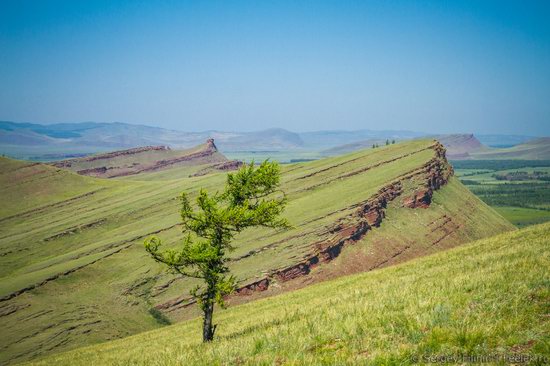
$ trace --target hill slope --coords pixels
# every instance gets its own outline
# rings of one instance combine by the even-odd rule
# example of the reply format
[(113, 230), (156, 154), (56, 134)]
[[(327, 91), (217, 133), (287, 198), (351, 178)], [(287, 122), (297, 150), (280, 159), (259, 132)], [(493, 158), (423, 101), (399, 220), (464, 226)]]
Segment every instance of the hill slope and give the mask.
[(511, 159), (534, 160), (550, 160), (550, 137), (542, 137), (508, 148), (497, 148), (484, 151), (480, 151), (471, 155), (475, 159), (483, 159), (487, 160), (496, 159)]
[(119, 151), (60, 161), (52, 163), (54, 166), (74, 171), (79, 174), (107, 178), (125, 176), (168, 169), (179, 166), (191, 167), (210, 164), (213, 169), (228, 170), (239, 166), (238, 162), (230, 162), (223, 155), (219, 153), (213, 139), (209, 139), (203, 144), (189, 150), (173, 150), (165, 146), (151, 146)]
[[(228, 309), (217, 316), (216, 321), (219, 325), (219, 336), (211, 345), (200, 344), (200, 324), (197, 320), (48, 358), (36, 364), (74, 365), (95, 364), (169, 365), (258, 364), (359, 364), (370, 361), (376, 364), (411, 364), (428, 362), (430, 357), (450, 355), (529, 357), (532, 364), (543, 364), (550, 356), (547, 337), (550, 330), (549, 307), (550, 285), (548, 279), (550, 264), (550, 223), (474, 242), (456, 249), (440, 253), (399, 266), (331, 281), (302, 290)], [(501, 360), (505, 365), (512, 360)]]
[[(196, 316), (196, 308), (187, 298), (195, 282), (168, 274), (145, 254), (142, 241), (150, 234), (159, 234), (168, 245), (177, 245), (181, 240), (177, 196), (183, 189), (194, 196), (201, 187), (211, 191), (222, 188), (226, 174), (219, 172), (189, 178), (188, 167), (179, 167), (109, 180), (81, 176), (50, 166), (40, 164), (41, 174), (34, 177), (35, 189), (49, 188), (55, 195), (35, 202), (31, 197), (22, 211), (15, 200), (33, 189), (31, 181), (23, 192), (17, 183), (2, 191), (2, 200), (13, 196), (0, 221), (1, 250), (0, 263), (0, 316), (2, 323), (0, 362), (17, 361), (111, 339), (162, 326), (166, 317), (174, 321)], [(285, 215), (294, 226), (292, 230), (277, 232), (265, 229), (252, 230), (239, 235), (230, 266), (239, 281), (240, 291), (229, 300), (235, 304), (293, 289), (340, 275), (379, 268), (512, 229), (512, 225), (474, 196), (452, 176), (452, 170), (446, 161), (442, 146), (431, 139), (397, 144), (316, 161), (283, 166), (282, 185), (290, 201)], [(85, 183), (78, 191), (64, 196), (54, 171)], [(12, 170), (6, 173), (7, 178), (17, 173)]]
[(482, 144), (473, 134), (453, 134), (449, 135), (440, 135), (433, 138), (439, 141), (444, 145), (447, 150), (447, 157), (452, 160), (455, 159), (467, 159), (474, 153), (480, 151), (487, 150), (488, 148)]

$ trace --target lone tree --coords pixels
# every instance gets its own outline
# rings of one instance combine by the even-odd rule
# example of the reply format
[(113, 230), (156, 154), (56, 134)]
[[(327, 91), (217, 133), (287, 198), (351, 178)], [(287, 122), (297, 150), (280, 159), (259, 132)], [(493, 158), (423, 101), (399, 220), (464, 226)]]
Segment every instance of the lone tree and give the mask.
[(170, 270), (185, 277), (200, 279), (203, 283), (191, 290), (191, 294), (197, 301), (203, 313), (203, 342), (208, 342), (213, 339), (216, 327), (212, 322), (215, 302), (224, 308), (224, 297), (236, 290), (236, 279), (230, 273), (226, 264), (228, 260), (227, 254), (235, 248), (230, 243), (238, 233), (249, 227), (260, 226), (274, 228), (289, 228), (289, 222), (280, 216), (287, 202), (284, 192), (278, 190), (280, 179), (280, 169), (278, 163), (265, 161), (256, 168), (253, 163), (244, 165), (238, 172), (228, 174), (224, 192), (211, 195), (201, 188), (196, 201), (196, 208), (191, 205), (187, 194), (181, 193), (181, 214), (184, 237), (182, 245), (177, 249), (160, 250), (162, 243), (158, 237), (152, 236), (145, 241), (145, 248), (157, 262), (166, 264)]

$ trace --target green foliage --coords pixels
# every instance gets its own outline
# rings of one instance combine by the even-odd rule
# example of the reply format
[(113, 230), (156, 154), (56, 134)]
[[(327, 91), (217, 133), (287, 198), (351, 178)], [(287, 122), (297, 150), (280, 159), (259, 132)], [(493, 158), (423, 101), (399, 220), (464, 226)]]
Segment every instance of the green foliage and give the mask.
[(185, 237), (180, 248), (161, 251), (162, 242), (156, 235), (145, 240), (145, 248), (156, 261), (166, 264), (172, 271), (183, 276), (202, 280), (203, 284), (195, 286), (191, 291), (191, 295), (196, 298), (206, 318), (212, 311), (214, 302), (224, 307), (224, 297), (236, 289), (236, 278), (229, 274), (229, 270), (226, 264), (229, 258), (226, 254), (234, 249), (231, 243), (235, 236), (246, 228), (258, 226), (273, 228), (289, 228), (288, 221), (280, 216), (287, 202), (284, 192), (278, 191), (280, 180), (280, 169), (278, 163), (265, 161), (257, 169), (253, 163), (244, 165), (238, 172), (228, 174), (224, 192), (211, 195), (205, 190), (201, 189), (195, 202), (196, 209), (191, 203), (186, 192), (180, 195), (182, 224)]

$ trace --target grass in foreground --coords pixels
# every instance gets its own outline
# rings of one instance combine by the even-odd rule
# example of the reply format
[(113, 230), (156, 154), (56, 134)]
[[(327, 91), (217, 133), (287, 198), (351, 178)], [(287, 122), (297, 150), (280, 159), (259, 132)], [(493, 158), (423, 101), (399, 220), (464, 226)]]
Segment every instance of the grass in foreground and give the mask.
[[(550, 225), (548, 223), (482, 240), (451, 250), (412, 261), (402, 265), (319, 284), (297, 291), (231, 308), (222, 312), (215, 320), (219, 325), (219, 337), (211, 344), (200, 344), (199, 319), (123, 339), (45, 358), (36, 364), (76, 365), (80, 364), (153, 365), (287, 364), (298, 365), (321, 364), (413, 364), (414, 358), (423, 355), (447, 355), (454, 354), (487, 355), (491, 354), (508, 355), (517, 354), (550, 358)], [(544, 364), (543, 359), (532, 358), (530, 364)]]

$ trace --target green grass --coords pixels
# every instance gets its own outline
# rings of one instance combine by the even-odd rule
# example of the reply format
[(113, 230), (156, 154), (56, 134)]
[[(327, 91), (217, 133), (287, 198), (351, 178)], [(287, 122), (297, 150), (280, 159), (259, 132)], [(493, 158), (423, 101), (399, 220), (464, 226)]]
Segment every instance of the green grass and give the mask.
[(491, 206), (511, 206), (536, 209), (545, 210), (550, 210), (550, 182), (537, 183), (527, 182), (499, 183), (487, 183), (472, 185), (468, 185), (469, 189)]
[(34, 364), (77, 365), (223, 365), (227, 364), (250, 365), (289, 365), (334, 364), (411, 365), (430, 356), (461, 355), (479, 356), (498, 355), (520, 355), (532, 357), (530, 364), (544, 365), (550, 356), (550, 271), (550, 224), (544, 224), (482, 240), (451, 250), (378, 271), (338, 279), (272, 298), (257, 301), (218, 312), (215, 321), (219, 328), (216, 341), (205, 345), (200, 343), (200, 323), (198, 319), (119, 340), (48, 357)]
[(0, 219), (68, 199), (94, 191), (98, 191), (111, 185), (110, 182), (95, 180), (74, 174), (64, 170), (44, 165), (12, 160), (0, 156), (0, 196), (2, 200), (0, 207)]
[[(183, 190), (194, 196), (201, 187), (213, 192), (222, 187), (226, 174), (218, 173), (189, 178), (188, 167), (178, 167), (165, 171), (112, 180), (84, 177), (44, 165), (31, 165), (4, 159), (1, 178), (7, 183), (0, 196), (4, 205), (0, 222), (0, 295), (11, 299), (0, 301), (2, 328), (0, 335), (0, 363), (20, 361), (85, 345), (122, 337), (163, 326), (158, 315), (149, 311), (153, 307), (187, 294), (196, 282), (174, 278), (148, 256), (143, 247), (144, 238), (156, 232), (168, 246), (177, 245), (181, 239), (177, 196)], [(285, 215), (294, 226), (292, 230), (277, 232), (265, 229), (246, 231), (237, 238), (230, 268), (242, 285), (255, 281), (268, 273), (298, 263), (311, 254), (316, 243), (330, 240), (333, 236), (328, 229), (356, 214), (358, 204), (372, 197), (381, 188), (434, 158), (431, 141), (411, 141), (377, 149), (369, 149), (342, 156), (283, 166), (282, 186), (290, 200)], [(343, 259), (360, 250), (373, 267), (423, 255), (512, 229), (510, 224), (464, 188), (455, 178), (437, 192), (429, 209), (410, 209), (401, 207), (403, 199), (423, 182), (405, 180), (406, 192), (393, 202), (381, 227), (372, 231), (359, 244), (344, 250), (341, 261), (319, 266), (320, 270), (334, 269), (336, 276), (347, 272), (349, 267)], [(185, 309), (172, 309), (162, 313), (169, 321), (176, 322), (196, 314), (196, 306)], [(453, 225), (438, 229), (429, 225), (445, 216), (452, 216)], [(409, 246), (407, 251), (389, 261), (400, 245)], [(357, 271), (370, 269), (357, 265)], [(377, 249), (376, 256), (368, 252)]]
[(536, 171), (550, 173), (550, 161), (546, 160), (537, 161), (507, 160), (481, 160), (479, 161), (458, 161), (454, 162), (456, 174), (467, 187), (475, 194), (513, 224), (519, 227), (550, 221), (550, 182), (546, 181), (533, 179), (509, 181), (496, 179), (495, 175), (505, 175), (516, 172), (523, 172), (531, 174)]
[(480, 170), (489, 170), (494, 171), (499, 170), (528, 168), (531, 167), (550, 167), (550, 160), (457, 160), (451, 162), (455, 169), (459, 172), (467, 169)]
[(499, 206), (494, 208), (498, 213), (507, 219), (512, 223), (518, 227), (523, 227), (527, 226), (546, 222), (550, 220), (550, 210), (543, 210), (527, 208), (519, 207), (513, 207)]

